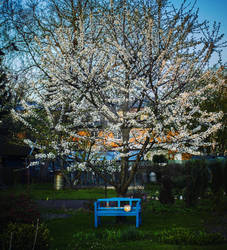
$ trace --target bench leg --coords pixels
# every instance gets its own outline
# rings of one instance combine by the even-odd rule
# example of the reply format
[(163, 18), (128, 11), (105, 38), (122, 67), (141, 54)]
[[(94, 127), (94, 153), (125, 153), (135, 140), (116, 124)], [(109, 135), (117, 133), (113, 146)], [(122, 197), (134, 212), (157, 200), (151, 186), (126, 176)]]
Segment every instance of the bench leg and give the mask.
[(143, 224), (142, 223), (141, 212), (139, 215), (139, 225)]
[(136, 228), (140, 227), (139, 226), (139, 214), (137, 214), (136, 217)]
[(98, 225), (102, 224), (101, 223), (101, 216), (98, 216)]
[(99, 227), (98, 226), (98, 216), (95, 215), (94, 217), (95, 221), (95, 228)]

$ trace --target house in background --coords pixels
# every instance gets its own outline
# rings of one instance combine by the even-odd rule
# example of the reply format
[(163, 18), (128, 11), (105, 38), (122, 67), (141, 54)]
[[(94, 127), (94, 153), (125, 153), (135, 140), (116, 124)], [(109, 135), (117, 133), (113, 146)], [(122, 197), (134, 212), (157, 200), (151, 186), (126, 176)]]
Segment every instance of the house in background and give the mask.
[[(0, 140), (0, 185), (12, 185), (15, 183), (26, 183), (26, 175), (27, 175), (25, 167), (26, 167), (26, 159), (30, 151), (30, 148), (26, 146), (19, 145), (5, 141), (1, 135)], [(21, 171), (16, 171), (14, 170), (18, 170), (21, 169)]]

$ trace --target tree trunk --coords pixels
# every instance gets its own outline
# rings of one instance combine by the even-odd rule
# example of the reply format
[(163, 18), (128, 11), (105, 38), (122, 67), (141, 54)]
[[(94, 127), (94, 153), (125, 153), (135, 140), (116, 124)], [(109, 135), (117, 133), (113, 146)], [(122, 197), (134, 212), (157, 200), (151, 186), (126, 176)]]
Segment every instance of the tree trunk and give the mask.
[[(128, 188), (122, 188), (121, 190), (120, 186), (118, 190), (118, 187), (116, 190), (118, 198), (119, 197), (126, 197), (127, 192)], [(123, 224), (127, 222), (127, 217), (125, 216), (116, 216), (116, 224)]]
[(129, 141), (129, 137), (130, 129), (126, 128), (122, 128), (122, 132), (123, 144), (124, 144), (123, 148), (122, 153), (126, 155), (121, 157), (121, 166), (120, 179), (120, 183), (116, 191), (119, 197), (125, 197), (126, 193), (127, 194), (129, 184), (128, 186), (127, 182), (128, 176), (129, 162), (129, 158), (127, 154), (129, 153), (129, 144), (128, 146)]
[(116, 188), (117, 197), (126, 197), (128, 189), (129, 188), (125, 186), (125, 187), (120, 186)]

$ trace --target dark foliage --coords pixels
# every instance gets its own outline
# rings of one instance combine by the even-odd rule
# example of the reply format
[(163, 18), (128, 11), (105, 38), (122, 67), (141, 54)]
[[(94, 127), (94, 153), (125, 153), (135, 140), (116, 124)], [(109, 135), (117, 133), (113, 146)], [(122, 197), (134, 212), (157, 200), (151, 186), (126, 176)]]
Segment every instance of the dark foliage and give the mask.
[(185, 202), (188, 207), (194, 206), (197, 202), (199, 197), (203, 197), (208, 187), (209, 177), (209, 172), (207, 167), (204, 161), (197, 160), (195, 161), (188, 161), (185, 166), (186, 176), (186, 184), (183, 195), (184, 197)]
[(4, 197), (1, 197), (0, 204), (0, 224), (2, 225), (1, 230), (3, 230), (10, 222), (13, 223), (21, 223), (30, 224), (36, 222), (39, 217), (40, 217), (40, 212), (39, 214), (38, 209), (35, 204), (27, 195), (23, 194), (18, 196), (13, 195)]
[(226, 160), (224, 165), (223, 174), (223, 181), (224, 183), (223, 182), (225, 194), (227, 197), (227, 160)]
[(174, 202), (174, 197), (172, 193), (173, 184), (169, 176), (165, 175), (167, 176), (163, 176), (161, 180), (161, 185), (159, 199), (162, 204), (173, 204)]
[(223, 186), (224, 182), (223, 169), (222, 163), (219, 161), (214, 161), (209, 164), (209, 168), (211, 171), (212, 176), (211, 185), (211, 189), (214, 194), (215, 194), (219, 192)]
[(153, 158), (153, 162), (156, 163), (166, 163), (167, 161), (166, 157), (165, 156), (161, 154), (162, 155), (154, 155)]
[[(10, 223), (5, 231), (0, 236), (0, 243), (1, 249), (6, 250), (8, 250), (10, 245), (11, 245), (12, 249), (15, 250), (32, 250), (30, 249), (39, 250), (45, 250), (49, 249), (49, 231), (47, 227), (43, 224), (28, 224), (14, 223)], [(34, 249), (33, 247), (34, 244)]]

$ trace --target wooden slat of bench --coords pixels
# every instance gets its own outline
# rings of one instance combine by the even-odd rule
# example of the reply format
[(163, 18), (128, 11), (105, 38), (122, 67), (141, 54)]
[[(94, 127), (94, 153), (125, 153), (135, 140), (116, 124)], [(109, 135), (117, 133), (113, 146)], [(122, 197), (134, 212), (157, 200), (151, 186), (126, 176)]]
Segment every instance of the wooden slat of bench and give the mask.
[[(103, 209), (124, 209), (124, 207), (114, 207), (108, 206), (110, 207), (98, 207), (98, 210)], [(130, 208), (135, 209), (136, 209), (136, 206)]]
[(97, 216), (136, 216), (137, 214), (137, 212), (132, 212), (124, 213), (120, 211), (114, 211), (110, 212), (107, 213), (107, 212), (98, 213)]

